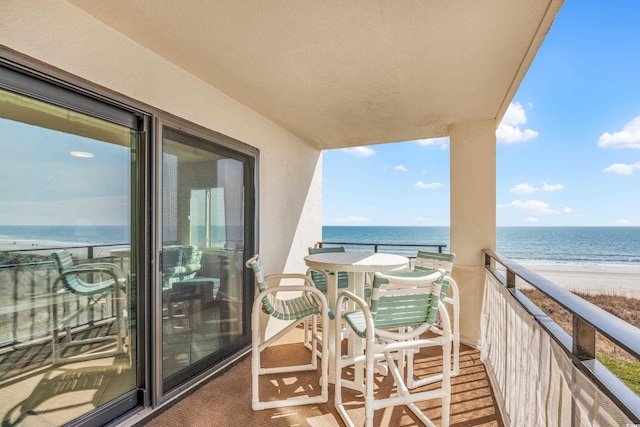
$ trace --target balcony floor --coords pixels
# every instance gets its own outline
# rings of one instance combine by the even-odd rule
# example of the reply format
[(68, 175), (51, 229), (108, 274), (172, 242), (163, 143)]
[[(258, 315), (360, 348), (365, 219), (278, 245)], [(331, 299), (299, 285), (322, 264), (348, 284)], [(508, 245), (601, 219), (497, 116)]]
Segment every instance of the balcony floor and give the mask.
[[(312, 426), (317, 427), (344, 425), (334, 407), (333, 386), (329, 386), (329, 402), (325, 404), (307, 405), (253, 412), (251, 408), (251, 358), (247, 358), (231, 369), (202, 386), (185, 398), (168, 408), (146, 424), (152, 427), (162, 427), (210, 425), (221, 426), (244, 425)], [(478, 351), (462, 345), (460, 357), (461, 374), (452, 380), (451, 426), (504, 426)], [(317, 372), (274, 375), (261, 380), (261, 400), (272, 400), (278, 396), (319, 395)], [(301, 330), (295, 330), (263, 352), (263, 366), (277, 366), (278, 361), (285, 360), (289, 363), (304, 363), (310, 353), (302, 345), (292, 341), (301, 337)], [(405, 406), (376, 411), (374, 424), (378, 426), (407, 426), (422, 425)], [(416, 358), (416, 375), (422, 376), (436, 371), (441, 359), (436, 348), (424, 350)], [(343, 400), (356, 425), (364, 425), (364, 409), (360, 394), (344, 389)], [(417, 404), (438, 426), (441, 422), (440, 400), (435, 400)], [(393, 392), (390, 378), (377, 375), (378, 393), (387, 394)]]

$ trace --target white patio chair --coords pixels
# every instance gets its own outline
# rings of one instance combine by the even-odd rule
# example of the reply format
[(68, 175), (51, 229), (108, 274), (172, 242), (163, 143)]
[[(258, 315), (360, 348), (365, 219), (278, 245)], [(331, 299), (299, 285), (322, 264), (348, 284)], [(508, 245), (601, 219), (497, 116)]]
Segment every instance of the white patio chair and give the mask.
[[(129, 297), (126, 280), (118, 267), (113, 263), (96, 262), (79, 264), (75, 265), (71, 254), (67, 249), (56, 251), (51, 254), (59, 273), (53, 284), (52, 290), (54, 297), (52, 308), (53, 327), (52, 334), (52, 352), (53, 364), (83, 361), (106, 357), (125, 352), (128, 329), (128, 309), (126, 301)], [(106, 303), (108, 294), (112, 295), (114, 308), (113, 317), (116, 323), (116, 334), (92, 337), (81, 339), (73, 339), (71, 326), (80, 319), (80, 315), (86, 312), (91, 322), (93, 318), (92, 309)], [(59, 313), (57, 296), (65, 297), (72, 294), (78, 298), (78, 307), (70, 314)], [(113, 341), (116, 345), (112, 348), (87, 350), (92, 344)], [(75, 355), (63, 356), (65, 350), (72, 347), (80, 348)], [(60, 330), (65, 330), (65, 338), (62, 344), (59, 338)], [(101, 281), (88, 280), (100, 278), (104, 276), (108, 277)], [(57, 289), (61, 283), (62, 287)]]
[[(252, 410), (259, 410), (308, 404), (323, 403), (328, 402), (328, 346), (322, 346), (322, 352), (318, 353), (318, 345), (316, 341), (319, 336), (317, 328), (317, 318), (321, 316), (323, 328), (328, 325), (328, 305), (322, 292), (316, 288), (308, 276), (301, 274), (273, 274), (265, 277), (262, 264), (257, 254), (250, 259), (244, 264), (254, 272), (258, 293), (255, 298), (252, 309)], [(321, 376), (320, 380), (321, 392), (319, 396), (294, 398), (271, 401), (261, 401), (259, 394), (259, 377), (263, 375), (316, 370), (318, 358), (321, 358)], [(310, 364), (267, 368), (261, 366), (261, 352), (292, 329), (302, 323), (311, 318), (312, 329), (311, 358)], [(286, 326), (264, 342), (261, 338), (260, 317), (262, 312), (277, 319), (291, 322)], [(304, 285), (292, 286), (288, 285), (268, 286), (267, 282), (284, 280), (282, 279), (296, 279), (304, 281)], [(280, 297), (286, 293), (297, 293), (301, 295), (286, 299)]]
[[(422, 251), (418, 251), (414, 268), (414, 271), (420, 271), (429, 272), (435, 270), (439, 271), (445, 274), (442, 282), (441, 299), (445, 304), (451, 308), (452, 322), (451, 328), (453, 361), (451, 376), (455, 378), (459, 373), (460, 334), (459, 323), (459, 313), (460, 311), (459, 292), (457, 284), (451, 276), (455, 254), (446, 254), (434, 252)], [(407, 353), (407, 386), (412, 389), (440, 380), (439, 375), (418, 380), (414, 380), (413, 357), (413, 353)], [(431, 331), (441, 335), (442, 331), (437, 320)], [(451, 297), (447, 296), (449, 289), (451, 290)]]
[[(420, 271), (409, 271), (390, 274), (375, 273), (370, 304), (346, 290), (339, 291), (339, 298), (347, 298), (356, 303), (358, 310), (344, 312), (342, 303), (337, 306), (336, 314), (337, 328), (344, 324), (351, 328), (356, 335), (364, 339), (363, 353), (343, 358), (341, 352), (340, 337), (336, 336), (335, 346), (336, 350), (335, 401), (336, 408), (347, 426), (354, 426), (342, 402), (342, 386), (361, 390), (361, 385), (342, 378), (342, 369), (365, 362), (364, 398), (365, 402), (365, 426), (373, 426), (375, 410), (392, 406), (405, 405), (426, 425), (433, 425), (432, 421), (416, 406), (416, 402), (434, 399), (442, 399), (442, 426), (448, 425), (451, 387), (450, 382), (450, 354), (451, 342), (449, 317), (440, 299), (443, 274), (437, 271), (426, 274)], [(412, 393), (405, 384), (403, 372), (399, 370), (396, 361), (405, 359), (402, 353), (412, 353), (416, 348), (442, 346), (443, 352), (442, 383), (438, 389)], [(374, 392), (374, 362), (382, 359), (386, 361), (397, 388), (397, 396), (376, 399)], [(426, 338), (423, 334), (432, 328), (437, 312), (442, 320), (442, 335)]]

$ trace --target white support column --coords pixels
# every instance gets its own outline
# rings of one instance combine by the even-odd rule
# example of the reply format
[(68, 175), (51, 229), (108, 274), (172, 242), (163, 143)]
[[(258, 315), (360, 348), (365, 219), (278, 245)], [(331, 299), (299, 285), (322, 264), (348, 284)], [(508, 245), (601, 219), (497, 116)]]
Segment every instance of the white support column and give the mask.
[(450, 220), (451, 232), (451, 252), (456, 254), (453, 276), (460, 288), (461, 322), (461, 341), (474, 346), (480, 345), (480, 320), (484, 288), (484, 257), (481, 251), (485, 248), (495, 249), (496, 235), (496, 120), (485, 120), (475, 122), (457, 123), (449, 126), (450, 144), (450, 171), (451, 191), (450, 198), (451, 216)]

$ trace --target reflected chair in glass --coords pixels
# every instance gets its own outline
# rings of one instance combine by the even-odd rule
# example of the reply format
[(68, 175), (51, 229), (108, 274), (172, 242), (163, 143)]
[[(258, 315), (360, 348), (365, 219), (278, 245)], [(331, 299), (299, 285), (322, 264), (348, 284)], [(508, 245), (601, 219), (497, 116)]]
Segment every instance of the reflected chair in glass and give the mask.
[[(244, 264), (254, 272), (258, 293), (255, 298), (252, 308), (252, 410), (259, 410), (309, 404), (324, 403), (328, 402), (328, 346), (322, 346), (322, 353), (317, 352), (318, 345), (312, 337), (311, 351), (311, 360), (309, 364), (274, 367), (266, 368), (261, 366), (261, 353), (273, 343), (306, 320), (311, 319), (313, 337), (318, 337), (317, 320), (320, 316), (323, 325), (328, 325), (328, 306), (323, 293), (314, 286), (309, 276), (302, 274), (276, 274), (265, 276), (262, 264), (257, 254), (252, 257)], [(271, 401), (261, 401), (259, 394), (260, 387), (259, 376), (264, 375), (317, 370), (319, 357), (321, 361), (320, 396), (291, 398)], [(264, 314), (289, 323), (268, 339), (263, 340), (260, 319)], [(281, 282), (290, 279), (302, 280), (305, 285), (295, 285), (281, 284)], [(277, 281), (279, 285), (267, 285)]]
[[(416, 257), (414, 271), (421, 271), (428, 273), (436, 270), (441, 272), (445, 275), (442, 282), (441, 299), (449, 310), (451, 317), (452, 350), (453, 360), (451, 375), (453, 377), (459, 374), (460, 333), (459, 324), (460, 309), (459, 296), (459, 292), (457, 284), (451, 276), (451, 272), (454, 264), (455, 254), (451, 253), (447, 254), (443, 253), (424, 251), (419, 250)], [(411, 388), (419, 387), (439, 380), (439, 376), (418, 380), (414, 380), (413, 373), (413, 355), (408, 352), (407, 367), (407, 385)], [(442, 333), (438, 319), (431, 331), (440, 334)], [(450, 290), (451, 296), (447, 296)]]
[(163, 290), (167, 290), (172, 288), (173, 283), (185, 281), (193, 278), (197, 275), (201, 268), (202, 251), (195, 245), (171, 245), (163, 247), (161, 255), (162, 257), (162, 270)]
[[(52, 257), (56, 264), (59, 275), (54, 281), (52, 290), (53, 296), (52, 312), (53, 322), (53, 363), (75, 362), (106, 357), (125, 352), (128, 329), (127, 323), (128, 313), (126, 301), (128, 294), (126, 280), (118, 266), (111, 263), (93, 262), (74, 265), (71, 253), (65, 249), (53, 253)], [(80, 314), (87, 312), (87, 323), (92, 324), (93, 309), (100, 304), (105, 304), (110, 293), (112, 296), (113, 316), (116, 323), (116, 335), (108, 335), (72, 340), (72, 321), (76, 319), (75, 326), (79, 326)], [(73, 312), (59, 319), (59, 312), (58, 301), (60, 297), (65, 298), (71, 294), (76, 296), (78, 301), (73, 304), (78, 308)], [(115, 341), (115, 348), (99, 348), (95, 350), (82, 351), (70, 356), (62, 356), (63, 352), (69, 347), (90, 346), (100, 342)], [(59, 337), (61, 328), (65, 330), (65, 343), (62, 347)], [(97, 277), (106, 280), (94, 281)], [(61, 283), (62, 287), (58, 289)]]
[[(362, 385), (341, 377), (343, 369), (365, 362), (364, 400), (365, 408), (365, 426), (373, 426), (375, 410), (393, 406), (406, 405), (426, 426), (434, 423), (416, 406), (417, 402), (441, 398), (441, 420), (443, 426), (448, 425), (451, 387), (450, 383), (451, 335), (448, 314), (441, 301), (442, 273), (435, 271), (429, 274), (419, 271), (406, 271), (390, 274), (374, 273), (372, 292), (369, 304), (346, 289), (339, 292), (339, 298), (347, 298), (355, 303), (358, 309), (344, 311), (344, 304), (337, 305), (336, 314), (337, 328), (347, 325), (365, 344), (360, 355), (342, 357), (340, 337), (336, 335), (335, 376), (335, 403), (337, 411), (348, 426), (354, 425), (342, 401), (342, 386), (362, 391)], [(439, 388), (426, 391), (411, 392), (404, 381), (404, 373), (399, 370), (396, 360), (404, 360), (403, 353), (411, 353), (416, 349), (441, 345), (443, 354), (442, 381)], [(385, 360), (390, 371), (397, 389), (397, 395), (383, 398), (373, 394), (377, 386), (374, 381), (375, 361)], [(426, 336), (427, 332), (433, 327), (437, 313), (442, 320), (442, 335)]]

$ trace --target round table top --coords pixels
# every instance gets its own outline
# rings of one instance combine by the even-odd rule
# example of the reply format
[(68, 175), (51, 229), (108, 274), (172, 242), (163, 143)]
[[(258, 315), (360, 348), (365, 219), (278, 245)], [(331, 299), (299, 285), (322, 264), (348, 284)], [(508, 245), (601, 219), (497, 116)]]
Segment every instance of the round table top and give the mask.
[(358, 272), (379, 272), (390, 271), (409, 267), (409, 258), (399, 255), (383, 253), (361, 252), (328, 252), (309, 255), (304, 258), (307, 266), (309, 267), (331, 271)]

